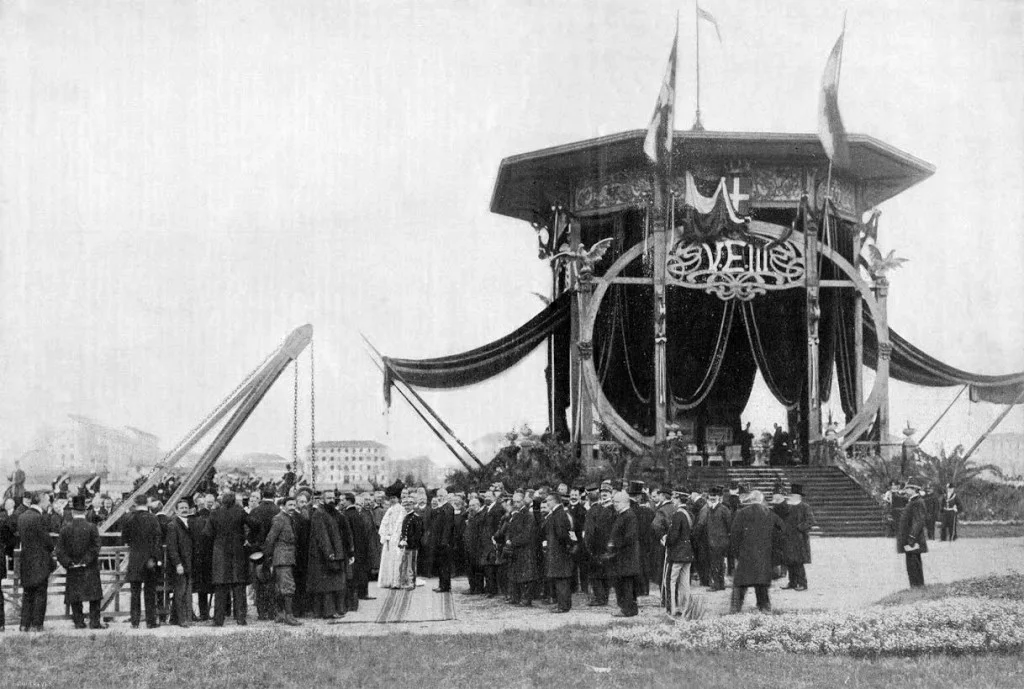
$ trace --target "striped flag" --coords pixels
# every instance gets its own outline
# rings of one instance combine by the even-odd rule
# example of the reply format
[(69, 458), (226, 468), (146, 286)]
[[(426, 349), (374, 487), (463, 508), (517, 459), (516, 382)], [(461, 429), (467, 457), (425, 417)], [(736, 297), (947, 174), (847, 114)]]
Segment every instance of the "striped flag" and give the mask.
[(849, 165), (850, 157), (848, 141), (838, 106), (838, 90), (845, 30), (845, 25), (830, 54), (823, 74), (818, 113), (819, 137), (829, 159), (838, 167), (845, 167)]
[(709, 22), (715, 27), (717, 36), (720, 42), (722, 41), (719, 24), (712, 14), (701, 7), (697, 3), (696, 9), (698, 18)]
[(678, 35), (678, 22), (670, 56), (656, 106), (649, 125), (643, 148), (646, 155), (653, 163), (661, 165), (667, 164), (671, 157), (673, 136), (674, 118), (674, 109), (676, 90), (676, 78)]

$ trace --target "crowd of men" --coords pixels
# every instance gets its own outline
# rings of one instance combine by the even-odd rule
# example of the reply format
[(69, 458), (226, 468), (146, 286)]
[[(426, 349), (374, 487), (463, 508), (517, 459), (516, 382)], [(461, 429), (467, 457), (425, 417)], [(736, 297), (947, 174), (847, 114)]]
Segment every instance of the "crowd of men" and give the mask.
[[(369, 598), (369, 582), (376, 578), (379, 588), (415, 588), (418, 577), (438, 576), (437, 592), (451, 591), (451, 577), (465, 575), (470, 583), (466, 594), (498, 598), (516, 606), (550, 605), (555, 614), (571, 610), (573, 592), (587, 594), (587, 606), (607, 606), (613, 589), (619, 617), (637, 615), (637, 597), (660, 591), (666, 614), (681, 616), (690, 596), (691, 580), (712, 590), (724, 590), (729, 575), (733, 589), (732, 609), (739, 612), (747, 588), (754, 586), (759, 609), (770, 610), (768, 586), (788, 568), (790, 589), (807, 590), (805, 564), (810, 562), (809, 533), (815, 521), (798, 484), (785, 497), (779, 489), (769, 507), (760, 491), (748, 491), (738, 484), (701, 490), (663, 486), (651, 493), (639, 482), (605, 483), (585, 487), (547, 486), (509, 491), (499, 483), (479, 492), (459, 493), (393, 485), (385, 491), (337, 494), (332, 489), (314, 493), (291, 481), (283, 498), (272, 483), (247, 496), (225, 489), (218, 495), (200, 491), (167, 510), (156, 495), (140, 495), (114, 528), (128, 549), (126, 579), (130, 587), (131, 626), (208, 622), (221, 627), (230, 615), (239, 626), (247, 624), (250, 593), (259, 619), (297, 626), (304, 615), (337, 620)], [(114, 509), (109, 498), (76, 496), (67, 504), (41, 492), (26, 492), (16, 508), (9, 499), (0, 512), (0, 546), (5, 551), (3, 575), (15, 547), (21, 546), (22, 631), (42, 630), (49, 577), (60, 563), (68, 574), (65, 601), (76, 627), (102, 628), (98, 524)], [(83, 603), (91, 605), (87, 623)]]

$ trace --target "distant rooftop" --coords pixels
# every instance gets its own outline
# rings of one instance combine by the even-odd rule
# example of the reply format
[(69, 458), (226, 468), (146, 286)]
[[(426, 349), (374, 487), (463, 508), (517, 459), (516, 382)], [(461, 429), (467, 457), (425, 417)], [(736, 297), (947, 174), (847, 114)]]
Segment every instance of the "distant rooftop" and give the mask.
[(342, 440), (338, 441), (319, 441), (315, 443), (315, 448), (320, 449), (349, 448), (365, 448), (388, 449), (386, 445), (372, 440)]

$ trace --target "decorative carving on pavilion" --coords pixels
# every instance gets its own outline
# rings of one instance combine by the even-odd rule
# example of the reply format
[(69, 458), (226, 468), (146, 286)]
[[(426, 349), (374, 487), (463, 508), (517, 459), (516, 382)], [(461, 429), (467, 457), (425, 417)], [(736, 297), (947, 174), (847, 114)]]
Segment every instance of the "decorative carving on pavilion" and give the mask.
[(795, 242), (789, 241), (766, 246), (732, 239), (723, 239), (714, 243), (690, 244), (679, 242), (670, 250), (667, 261), (667, 272), (670, 284), (685, 288), (698, 289), (727, 301), (733, 299), (748, 301), (771, 290), (788, 289), (802, 285), (806, 273), (803, 248)]
[(577, 186), (574, 195), (574, 210), (578, 212), (596, 210), (615, 207), (638, 207), (646, 205), (652, 194), (650, 174), (637, 170), (628, 170), (618, 172), (593, 180), (589, 180)]

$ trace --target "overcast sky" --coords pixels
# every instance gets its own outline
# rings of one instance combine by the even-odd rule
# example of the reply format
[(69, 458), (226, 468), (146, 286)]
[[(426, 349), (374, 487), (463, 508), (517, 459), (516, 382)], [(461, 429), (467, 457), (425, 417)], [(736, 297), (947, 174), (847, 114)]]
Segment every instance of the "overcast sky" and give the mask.
[[(444, 450), (397, 398), (388, 425), (381, 413), (380, 375), (361, 351), (357, 331), (362, 328), (388, 355), (425, 357), (458, 352), (502, 336), (542, 307), (531, 291), (546, 291), (549, 278), (528, 224), (488, 213), (494, 177), (502, 157), (647, 125), (662, 78), (677, 9), (681, 10), (677, 129), (689, 127), (694, 107), (694, 20), (691, 2), (600, 0), (557, 2), (343, 2), (328, 0), (20, 1), (3, 3), (0, 19), (0, 376), (0, 450), (28, 447), (34, 428), (72, 412), (152, 431), (169, 448), (297, 325), (315, 325), (317, 439), (374, 438), (390, 444), (399, 455), (424, 451), (441, 460)], [(849, 9), (839, 102), (849, 131), (871, 135), (937, 165), (934, 177), (883, 205), (880, 246), (911, 260), (891, 276), (890, 324), (915, 344), (952, 365), (983, 373), (1024, 371), (1024, 3), (995, 0), (863, 2), (704, 0), (721, 25), (723, 42), (702, 26), (702, 113), (709, 130), (814, 132), (821, 70)], [(544, 356), (540, 350), (511, 372), (475, 388), (426, 395), (464, 440), (529, 420), (537, 430), (545, 426)], [(230, 450), (291, 453), (291, 377), (276, 386)], [(957, 390), (916, 390), (896, 383), (892, 393), (892, 427), (929, 425)], [(1000, 409), (961, 401), (929, 441), (951, 444), (974, 439)], [(756, 430), (784, 417), (762, 387), (747, 413)], [(1024, 413), (1017, 409), (1003, 430), (1021, 430)], [(308, 442), (308, 412), (303, 411), (301, 442)], [(303, 357), (304, 398), (310, 372)]]

